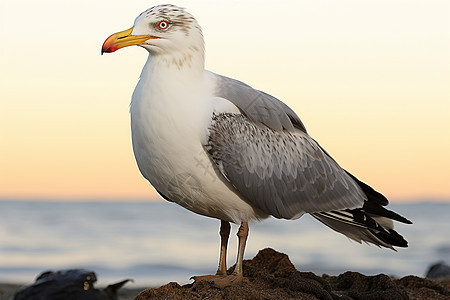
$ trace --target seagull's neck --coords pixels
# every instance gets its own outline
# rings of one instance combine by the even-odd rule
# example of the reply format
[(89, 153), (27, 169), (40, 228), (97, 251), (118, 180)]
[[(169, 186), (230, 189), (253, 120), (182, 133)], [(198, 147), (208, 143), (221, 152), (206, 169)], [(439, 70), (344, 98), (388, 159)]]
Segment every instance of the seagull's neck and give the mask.
[(149, 54), (148, 59), (144, 67), (142, 76), (143, 75), (156, 72), (161, 72), (165, 73), (170, 72), (173, 76), (176, 72), (180, 76), (193, 76), (197, 77), (203, 73), (204, 69), (204, 64), (205, 58), (203, 49), (201, 48), (192, 47), (184, 51), (160, 54)]
[[(205, 137), (210, 114), (208, 112), (212, 92), (214, 85), (208, 73), (203, 70), (203, 62), (191, 61), (191, 67), (187, 64), (180, 67), (174, 64), (168, 64), (167, 60), (156, 57), (150, 57), (144, 67), (138, 84), (133, 94), (132, 101), (130, 108), (133, 146), (137, 160), (145, 161), (149, 152), (157, 161), (165, 161), (167, 153), (181, 149), (179, 144), (186, 140), (202, 141)], [(201, 150), (201, 143), (186, 143), (195, 148), (182, 150), (198, 154)], [(163, 170), (169, 168), (170, 162), (160, 163), (165, 166)], [(149, 174), (143, 173), (148, 179)], [(163, 148), (157, 145), (164, 145)]]
[(170, 124), (174, 126), (182, 125), (181, 119), (192, 118), (191, 123), (203, 122), (199, 119), (202, 115), (202, 110), (207, 109), (207, 102), (212, 92), (212, 85), (207, 83), (210, 79), (204, 69), (204, 63), (203, 56), (198, 55), (187, 58), (182, 62), (176, 60), (182, 57), (175, 57), (154, 55), (149, 57), (144, 67), (138, 84), (134, 92), (131, 107), (132, 120), (139, 122), (146, 120), (153, 122), (156, 119), (164, 120), (166, 125)]
[(196, 53), (190, 52), (184, 53), (177, 53), (169, 55), (152, 55), (150, 54), (142, 71), (139, 84), (144, 84), (146, 89), (158, 88), (159, 89), (164, 89), (163, 93), (168, 95), (177, 91), (186, 91), (201, 86), (204, 74), (204, 57), (203, 52), (198, 52)]

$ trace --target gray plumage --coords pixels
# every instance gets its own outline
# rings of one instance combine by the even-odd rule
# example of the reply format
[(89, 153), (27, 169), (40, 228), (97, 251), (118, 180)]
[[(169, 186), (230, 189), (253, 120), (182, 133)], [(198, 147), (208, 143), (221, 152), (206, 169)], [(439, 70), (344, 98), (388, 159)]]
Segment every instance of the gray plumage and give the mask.
[(217, 75), (219, 78), (216, 92), (216, 96), (221, 97), (230, 101), (238, 107), (249, 119), (257, 124), (261, 124), (278, 131), (285, 130), (292, 132), (296, 128), (306, 133), (306, 129), (302, 122), (295, 112), (280, 100), (266, 93), (255, 89), (240, 81), (223, 76)]
[(255, 89), (237, 80), (218, 75), (215, 95), (227, 99), (239, 108), (241, 114), (223, 113), (214, 114), (209, 129), (209, 138), (205, 149), (223, 177), (249, 204), (276, 218), (295, 219), (306, 213), (310, 213), (315, 218), (331, 228), (358, 242), (364, 241), (392, 249), (396, 246), (407, 247), (407, 242), (393, 228), (392, 219), (409, 224), (409, 220), (382, 207), (389, 203), (385, 197), (368, 186), (340, 167), (332, 157), (313, 139), (307, 134), (307, 130), (295, 112), (277, 98)]
[(245, 199), (265, 212), (278, 218), (290, 219), (299, 217), (305, 213), (336, 210), (361, 207), (367, 198), (355, 181), (329, 156), (322, 149), (309, 135), (302, 131), (278, 131), (268, 127), (257, 126), (244, 115), (238, 114), (223, 113), (214, 116), (210, 129), (209, 141), (206, 148), (211, 157), (227, 180), (243, 195)]

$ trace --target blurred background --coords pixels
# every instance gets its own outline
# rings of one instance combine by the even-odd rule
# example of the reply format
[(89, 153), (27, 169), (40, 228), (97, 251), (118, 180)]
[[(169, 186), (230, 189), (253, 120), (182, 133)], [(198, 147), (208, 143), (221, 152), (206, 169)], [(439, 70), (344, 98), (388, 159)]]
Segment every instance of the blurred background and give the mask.
[[(422, 275), (429, 264), (439, 260), (449, 263), (450, 197), (450, 3), (446, 1), (234, 1), (170, 1), (184, 7), (196, 17), (203, 29), (206, 43), (206, 66), (211, 71), (241, 80), (282, 100), (298, 113), (310, 133), (343, 167), (387, 196), (393, 209), (412, 220), (414, 225), (397, 227), (410, 243), (410, 247), (396, 252), (351, 242), (308, 217), (295, 221), (269, 220), (252, 227), (246, 257), (251, 259), (261, 248), (268, 247), (287, 253), (299, 269), (336, 274), (347, 269), (371, 274), (381, 272), (400, 276), (408, 274)], [(101, 45), (110, 34), (131, 27), (136, 16), (144, 10), (162, 2), (58, 1), (51, 0), (15, 2), (0, 0), (0, 281), (31, 282), (42, 270), (84, 266), (93, 269), (105, 280), (135, 278), (138, 285), (152, 285), (176, 280), (183, 282), (193, 275), (213, 273), (216, 268), (219, 248), (218, 221), (195, 215), (161, 199), (138, 172), (131, 149), (128, 104), (148, 53), (139, 47), (126, 48), (111, 55), (100, 56)], [(230, 244), (229, 262), (234, 264), (235, 244)]]

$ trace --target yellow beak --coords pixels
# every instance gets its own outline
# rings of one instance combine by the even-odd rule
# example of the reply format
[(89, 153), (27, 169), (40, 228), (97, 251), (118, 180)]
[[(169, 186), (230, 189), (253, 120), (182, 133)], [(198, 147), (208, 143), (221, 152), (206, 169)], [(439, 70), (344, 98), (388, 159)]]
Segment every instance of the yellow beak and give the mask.
[(121, 48), (134, 45), (141, 45), (146, 41), (150, 39), (157, 39), (158, 37), (150, 35), (132, 35), (131, 33), (134, 27), (131, 27), (130, 29), (113, 34), (106, 39), (102, 47), (101, 54), (105, 53), (110, 53), (115, 51)]

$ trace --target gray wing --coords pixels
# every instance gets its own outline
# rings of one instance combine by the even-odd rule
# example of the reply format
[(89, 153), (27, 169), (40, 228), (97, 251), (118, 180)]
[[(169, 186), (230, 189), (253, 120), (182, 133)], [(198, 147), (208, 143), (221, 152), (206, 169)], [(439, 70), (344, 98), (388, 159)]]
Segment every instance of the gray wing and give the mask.
[(262, 124), (275, 130), (284, 130), (292, 131), (296, 128), (306, 133), (306, 129), (302, 122), (295, 112), (280, 100), (270, 95), (255, 89), (237, 80), (215, 74), (218, 79), (217, 81), (216, 96), (224, 98), (230, 101), (238, 107), (244, 115), (245, 115), (252, 121), (258, 124)]
[(214, 114), (212, 122), (209, 128), (209, 138), (208, 143), (205, 147), (213, 161), (224, 176), (250, 204), (257, 206), (263, 211), (278, 218), (292, 219), (307, 213), (362, 207), (364, 201), (368, 198), (354, 180), (328, 155), (321, 148), (308, 134), (300, 131), (293, 132), (283, 131), (277, 131), (267, 127), (258, 126), (244, 115), (227, 113)]

